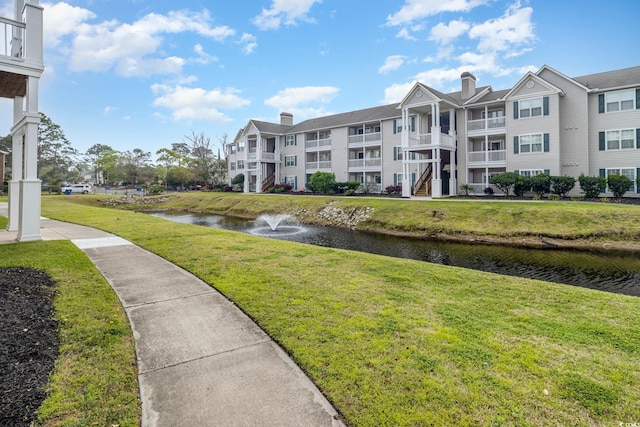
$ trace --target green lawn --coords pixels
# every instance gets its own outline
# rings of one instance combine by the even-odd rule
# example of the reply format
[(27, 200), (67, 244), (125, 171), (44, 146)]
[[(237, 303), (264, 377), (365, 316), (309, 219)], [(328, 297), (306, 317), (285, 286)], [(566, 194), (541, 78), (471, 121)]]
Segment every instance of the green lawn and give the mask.
[(0, 267), (16, 266), (31, 267), (46, 271), (56, 284), (56, 295), (54, 301), (55, 317), (58, 322), (60, 345), (60, 352), (47, 387), (48, 396), (38, 411), (40, 424), (48, 426), (112, 426), (137, 426), (140, 415), (137, 370), (133, 339), (127, 317), (112, 289), (87, 257), (69, 241), (49, 241), (0, 245)]
[[(279, 241), (227, 231), (174, 223), (134, 212), (77, 205), (64, 197), (43, 198), (43, 215), (111, 231), (191, 271), (233, 300), (288, 351), (353, 426), (477, 425), (610, 425), (638, 421), (640, 394), (640, 299), (573, 287), (418, 262)], [(227, 204), (232, 212), (253, 215), (258, 211), (284, 210), (280, 204), (310, 212), (323, 198), (297, 196), (288, 198), (238, 196), (230, 198), (198, 194), (187, 199), (194, 210), (205, 205)], [(444, 218), (480, 217), (499, 207), (481, 204), (461, 207), (462, 213), (453, 213), (452, 203), (426, 204), (404, 201), (399, 211), (384, 200), (373, 199), (374, 212), (389, 211), (379, 218), (403, 215), (414, 223), (426, 224), (413, 210), (428, 214), (435, 209), (444, 210)], [(636, 213), (624, 206), (576, 204), (572, 216), (585, 215), (593, 209), (596, 224), (625, 212), (633, 218)], [(512, 212), (529, 219), (536, 217), (526, 209), (550, 209), (546, 203), (504, 207), (497, 215), (508, 217)], [(637, 232), (638, 224), (613, 225)], [(343, 200), (344, 207), (363, 199)], [(76, 200), (99, 203), (93, 197)], [(496, 228), (487, 218), (487, 227)]]

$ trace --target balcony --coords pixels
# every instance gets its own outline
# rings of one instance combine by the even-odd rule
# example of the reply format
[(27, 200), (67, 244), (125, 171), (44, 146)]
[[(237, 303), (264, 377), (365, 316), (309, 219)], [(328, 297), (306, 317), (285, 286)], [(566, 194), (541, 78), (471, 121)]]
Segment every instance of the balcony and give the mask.
[(2, 31), (0, 38), (2, 44), (0, 54), (5, 59), (21, 60), (24, 59), (23, 52), (23, 43), (26, 26), (24, 23), (1, 17), (0, 18), (0, 28)]
[(305, 143), (306, 150), (307, 149), (313, 148), (320, 149), (323, 147), (330, 147), (331, 145), (331, 139), (330, 137), (328, 138), (321, 139), (307, 140)]
[(372, 145), (380, 145), (382, 139), (380, 131), (375, 133), (361, 134), (348, 136), (348, 143), (349, 147), (360, 147)]
[(307, 162), (305, 163), (305, 167), (307, 171), (315, 171), (319, 170), (324, 171), (330, 171), (332, 166), (332, 165), (331, 161), (310, 161), (312, 162)]
[(433, 138), (432, 132), (427, 134), (421, 134), (416, 137), (409, 136), (409, 148), (421, 148), (428, 149), (444, 147), (449, 148), (455, 149), (455, 140), (454, 136), (447, 134), (441, 133), (435, 135), (439, 138)]
[(493, 150), (491, 151), (484, 151), (468, 152), (467, 162), (469, 166), (482, 164), (483, 165), (495, 165), (497, 166), (506, 164), (506, 150)]
[(381, 158), (370, 158), (368, 159), (349, 159), (348, 164), (349, 170), (380, 170), (381, 166)]
[(258, 156), (258, 153), (255, 149), (250, 149), (247, 154), (247, 156), (246, 160), (251, 161), (260, 161), (275, 162), (277, 159), (277, 153), (261, 152), (259, 153), (260, 155)]
[(467, 130), (469, 135), (489, 134), (496, 133), (504, 133), (506, 126), (506, 119), (505, 115), (500, 117), (496, 117), (484, 119), (472, 120), (467, 120)]

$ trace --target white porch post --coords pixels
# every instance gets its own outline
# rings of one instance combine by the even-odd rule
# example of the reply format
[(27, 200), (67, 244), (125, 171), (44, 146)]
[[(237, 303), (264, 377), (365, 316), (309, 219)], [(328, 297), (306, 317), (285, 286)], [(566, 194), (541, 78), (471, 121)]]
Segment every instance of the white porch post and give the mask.
[[(8, 220), (7, 231), (18, 231), (19, 225), (20, 187), (20, 181), (23, 177), (23, 130), (20, 128), (12, 129), (12, 160), (11, 177), (8, 184)], [(14, 97), (13, 120), (14, 125), (19, 123), (24, 113), (23, 109), (24, 97)]]
[(450, 196), (457, 196), (457, 188), (456, 167), (456, 162), (455, 158), (456, 154), (456, 151), (450, 151), (450, 170), (449, 193)]
[(28, 76), (27, 83), (26, 112), (18, 125), (24, 133), (22, 158), (24, 167), (22, 171), (23, 177), (20, 181), (19, 230), (17, 238), (19, 242), (41, 240), (40, 229), (41, 195), (41, 183), (37, 175), (37, 159), (38, 125), (40, 121), (40, 115), (38, 111), (38, 78)]
[(441, 162), (441, 149), (437, 147), (434, 151), (434, 156), (433, 169), (432, 176), (434, 177), (432, 180), (432, 197), (437, 198), (442, 196)]
[(401, 144), (403, 159), (403, 168), (402, 191), (402, 197), (411, 197), (411, 184), (409, 176), (409, 162), (408, 164), (409, 156), (409, 134), (407, 130), (406, 123), (408, 119), (408, 112), (407, 108), (402, 108), (402, 120), (403, 126), (401, 136)]
[(261, 161), (262, 145), (262, 138), (259, 132), (256, 139), (256, 150), (255, 154), (256, 160), (256, 193), (262, 193), (263, 171), (263, 165)]

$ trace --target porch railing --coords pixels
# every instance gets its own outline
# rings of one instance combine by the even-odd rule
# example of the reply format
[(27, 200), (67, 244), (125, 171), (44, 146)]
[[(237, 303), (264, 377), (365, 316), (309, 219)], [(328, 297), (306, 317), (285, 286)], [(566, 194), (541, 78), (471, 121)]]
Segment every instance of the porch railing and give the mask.
[(332, 164), (331, 161), (316, 161), (314, 162), (307, 162), (306, 161), (305, 166), (307, 170), (320, 169), (331, 169)]
[(495, 117), (486, 119), (468, 120), (467, 123), (468, 131), (479, 131), (483, 130), (504, 128), (506, 125), (506, 117), (502, 116), (500, 117)]
[(481, 163), (502, 162), (506, 161), (506, 150), (491, 150), (493, 151), (488, 151), (468, 152), (468, 163)]
[(380, 131), (375, 133), (352, 135), (348, 136), (348, 144), (352, 145), (355, 144), (360, 144), (370, 142), (377, 142), (381, 141), (381, 135)]
[(369, 159), (350, 159), (348, 162), (348, 168), (357, 168), (374, 167), (376, 168), (381, 167), (381, 158), (373, 158)]
[(0, 17), (0, 29), (2, 30), (2, 34), (0, 34), (0, 55), (20, 59), (24, 59), (23, 52), (23, 45), (24, 35), (26, 27), (25, 23), (20, 22), (5, 18)]
[(414, 185), (414, 195), (418, 194), (419, 190), (426, 184), (426, 188), (425, 195), (426, 197), (430, 193), (431, 187), (432, 164), (430, 163), (421, 175)]
[(305, 144), (306, 149), (307, 148), (311, 148), (322, 147), (331, 146), (331, 138), (325, 138), (323, 139), (307, 140)]

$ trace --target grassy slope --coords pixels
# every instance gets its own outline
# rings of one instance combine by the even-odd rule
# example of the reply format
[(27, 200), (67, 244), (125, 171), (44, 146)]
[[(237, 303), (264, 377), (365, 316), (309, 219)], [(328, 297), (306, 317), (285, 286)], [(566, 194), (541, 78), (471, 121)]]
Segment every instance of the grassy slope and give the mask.
[[(129, 207), (133, 209), (154, 209), (161, 208), (208, 212), (249, 217), (255, 217), (262, 213), (283, 212), (294, 214), (304, 222), (326, 224), (331, 222), (317, 214), (329, 206), (347, 213), (361, 213), (366, 208), (374, 208), (369, 220), (358, 224), (358, 229), (372, 229), (431, 236), (461, 236), (506, 239), (516, 242), (528, 239), (535, 242), (538, 236), (561, 240), (575, 244), (578, 240), (601, 244), (605, 242), (625, 243), (640, 250), (640, 210), (639, 206), (578, 202), (535, 202), (461, 201), (443, 200), (424, 202), (402, 199), (305, 196), (251, 195), (197, 192), (173, 195), (163, 203)], [(93, 196), (81, 199), (75, 198), (77, 202), (100, 204), (105, 200), (103, 196)]]
[(133, 341), (127, 317), (112, 289), (85, 255), (69, 241), (50, 241), (1, 245), (0, 267), (13, 266), (32, 267), (46, 271), (57, 285), (54, 304), (60, 339), (60, 353), (53, 373), (48, 382), (48, 396), (39, 410), (39, 419), (43, 426), (107, 425), (137, 426), (140, 415), (137, 381), (137, 369)]
[[(163, 220), (137, 213), (78, 206), (60, 197), (43, 201), (43, 215), (108, 230), (138, 244), (195, 273), (234, 301), (287, 349), (353, 426), (405, 425), (616, 425), (622, 420), (637, 420), (640, 397), (640, 340), (639, 299), (578, 288), (410, 261), (265, 239), (249, 235), (182, 224), (168, 224)], [(244, 198), (239, 202), (225, 198), (239, 214), (239, 203), (246, 204), (245, 213), (268, 209), (272, 199), (289, 204), (285, 199)], [(300, 198), (300, 202), (312, 204), (319, 198)]]

